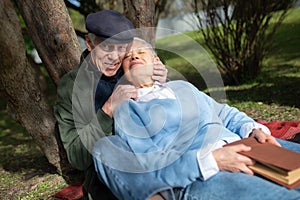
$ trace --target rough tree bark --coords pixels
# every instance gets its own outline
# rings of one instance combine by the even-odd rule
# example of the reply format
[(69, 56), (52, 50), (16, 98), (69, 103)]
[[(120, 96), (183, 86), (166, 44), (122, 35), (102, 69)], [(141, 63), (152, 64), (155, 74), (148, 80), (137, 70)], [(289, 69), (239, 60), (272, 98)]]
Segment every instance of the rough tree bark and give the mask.
[[(17, 5), (26, 24), (27, 30), (51, 78), (57, 86), (61, 77), (79, 63), (81, 52), (80, 46), (70, 17), (65, 4), (63, 0), (54, 0), (42, 1), (30, 0), (22, 1), (18, 0)], [(51, 161), (48, 157), (49, 162), (55, 165), (59, 172), (63, 175), (66, 180), (71, 182), (77, 178), (72, 175), (74, 170), (70, 165), (67, 159), (65, 150), (62, 146), (60, 139), (54, 128), (54, 123), (49, 132), (49, 137), (56, 136), (56, 144), (53, 144), (57, 151), (54, 155), (58, 156)], [(47, 154), (49, 150), (45, 149), (43, 152)], [(41, 112), (40, 115), (44, 115)]]
[[(155, 27), (155, 23), (154, 19), (155, 13), (155, 1), (153, 0), (123, 0), (124, 10), (124, 15), (128, 17), (133, 23), (136, 28), (151, 27)], [(152, 31), (150, 31), (142, 32), (139, 36), (151, 43), (153, 44), (155, 33), (153, 29)]]
[(30, 35), (41, 58), (48, 72), (55, 84), (59, 82), (61, 76), (78, 64), (81, 52), (79, 43), (74, 30), (72, 22), (63, 0), (52, 0), (44, 1), (28, 0), (24, 1), (18, 0), (17, 4), (27, 27), (29, 35)]
[(50, 163), (59, 168), (60, 157), (59, 156), (58, 145), (54, 133), (54, 128), (55, 120), (53, 116), (52, 109), (47, 102), (44, 94), (42, 93), (34, 70), (29, 63), (26, 57), (24, 42), (21, 31), (20, 23), (14, 7), (10, 0), (0, 0), (0, 50), (0, 58), (1, 62), (0, 67), (0, 93), (8, 102), (8, 106), (15, 120), (21, 124), (28, 131), (42, 151), (44, 152)]
[(156, 27), (157, 24), (159, 19), (160, 14), (164, 9), (165, 6), (167, 2), (167, 0), (123, 0), (124, 10), (124, 14), (134, 23), (135, 27), (139, 28), (142, 27)]

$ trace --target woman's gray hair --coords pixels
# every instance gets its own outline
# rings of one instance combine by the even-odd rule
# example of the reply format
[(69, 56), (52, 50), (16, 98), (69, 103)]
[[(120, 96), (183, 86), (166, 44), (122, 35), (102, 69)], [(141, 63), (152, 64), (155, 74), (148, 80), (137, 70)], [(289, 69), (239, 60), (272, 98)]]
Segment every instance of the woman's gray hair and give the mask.
[(150, 49), (150, 50), (152, 53), (154, 57), (158, 55), (157, 54), (154, 49), (152, 45), (143, 39), (142, 39), (138, 37), (134, 37), (133, 41), (138, 41), (142, 43), (146, 46), (146, 48)]

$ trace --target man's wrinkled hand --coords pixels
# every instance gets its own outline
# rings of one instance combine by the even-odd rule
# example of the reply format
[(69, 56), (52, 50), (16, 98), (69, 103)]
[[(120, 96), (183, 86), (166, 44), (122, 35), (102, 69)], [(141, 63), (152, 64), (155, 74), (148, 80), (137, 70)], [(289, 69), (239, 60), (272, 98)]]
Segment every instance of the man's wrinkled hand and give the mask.
[(165, 65), (164, 65), (159, 59), (154, 62), (153, 70), (153, 74), (152, 79), (155, 81), (157, 81), (161, 83), (165, 83), (167, 79), (168, 70), (167, 69)]
[(272, 135), (269, 135), (265, 133), (260, 129), (255, 128), (252, 130), (252, 134), (251, 132), (250, 137), (254, 137), (259, 141), (257, 142), (263, 143), (267, 142), (273, 144), (277, 146), (281, 146)]
[(246, 156), (239, 154), (239, 152), (246, 151), (250, 151), (251, 147), (242, 144), (236, 145), (221, 148), (214, 151), (213, 150), (213, 155), (215, 159), (220, 170), (224, 171), (233, 172), (243, 172), (247, 174), (252, 175), (254, 174), (252, 170), (247, 167), (247, 166), (256, 164), (255, 163), (255, 161)]

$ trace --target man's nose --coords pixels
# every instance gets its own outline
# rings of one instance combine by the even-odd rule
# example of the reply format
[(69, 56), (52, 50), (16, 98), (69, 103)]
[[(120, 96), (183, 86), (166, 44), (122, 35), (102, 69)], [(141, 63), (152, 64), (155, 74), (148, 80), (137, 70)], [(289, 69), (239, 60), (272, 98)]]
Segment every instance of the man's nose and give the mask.
[(114, 60), (118, 58), (119, 56), (119, 55), (118, 51), (113, 51), (109, 53), (109, 59)]

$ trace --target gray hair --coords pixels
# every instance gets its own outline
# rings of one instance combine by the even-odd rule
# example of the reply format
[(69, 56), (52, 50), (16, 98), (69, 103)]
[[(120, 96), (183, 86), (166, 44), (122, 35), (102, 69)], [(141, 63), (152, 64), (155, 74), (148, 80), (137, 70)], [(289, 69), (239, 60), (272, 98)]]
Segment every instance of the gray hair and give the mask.
[(154, 49), (152, 45), (143, 39), (142, 39), (138, 37), (134, 37), (133, 41), (137, 41), (143, 43), (145, 46), (147, 48), (151, 51), (154, 57), (158, 56), (157, 55), (157, 54)]

